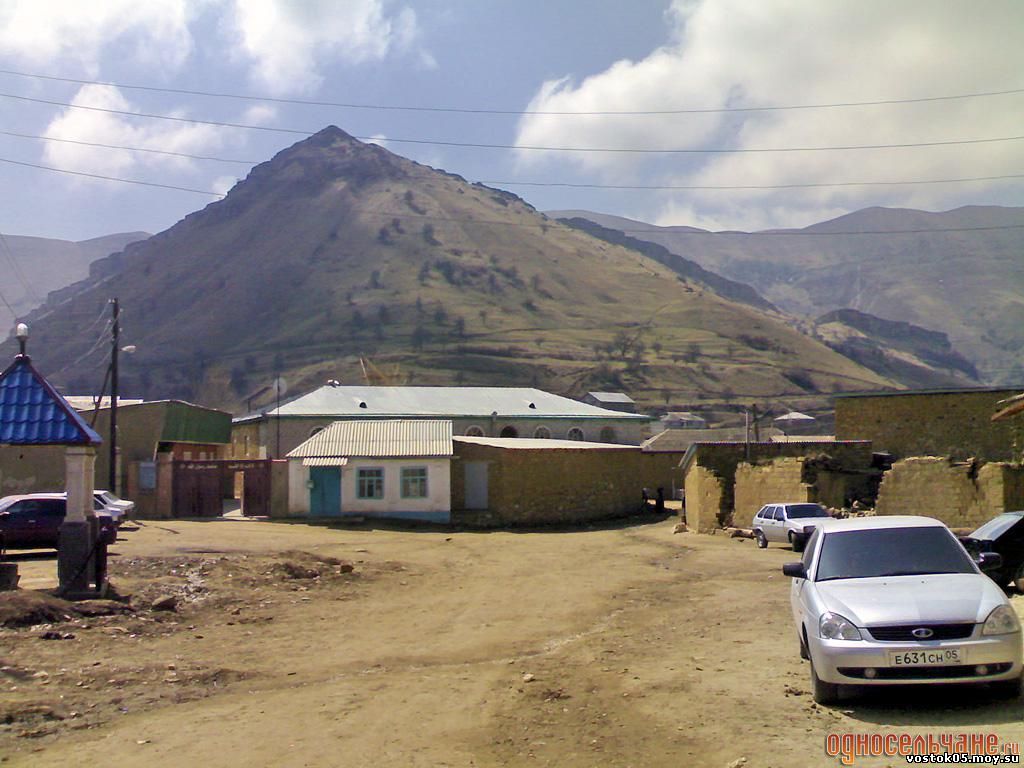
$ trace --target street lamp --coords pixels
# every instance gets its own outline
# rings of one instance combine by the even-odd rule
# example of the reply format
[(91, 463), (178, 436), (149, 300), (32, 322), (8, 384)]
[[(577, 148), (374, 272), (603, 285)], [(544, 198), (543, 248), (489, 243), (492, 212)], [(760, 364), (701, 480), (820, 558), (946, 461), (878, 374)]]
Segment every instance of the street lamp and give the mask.
[(29, 333), (28, 326), (24, 323), (18, 323), (16, 326), (16, 331), (15, 335), (20, 345), (20, 356), (24, 357), (26, 354), (26, 345)]

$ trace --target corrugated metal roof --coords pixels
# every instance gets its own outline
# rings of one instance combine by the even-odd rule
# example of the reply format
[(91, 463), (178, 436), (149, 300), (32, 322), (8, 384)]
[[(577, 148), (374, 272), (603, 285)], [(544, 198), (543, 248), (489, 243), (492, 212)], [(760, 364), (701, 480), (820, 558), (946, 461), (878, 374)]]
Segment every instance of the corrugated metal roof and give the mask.
[(27, 445), (95, 445), (103, 442), (100, 437), (47, 381), (34, 369), (27, 356), (19, 355), (0, 377), (0, 443)]
[(328, 385), (268, 411), (268, 415), (294, 416), (383, 417), (401, 418), (412, 417), (470, 417), (489, 418), (494, 412), (499, 417), (554, 417), (601, 418), (624, 420), (647, 420), (646, 416), (610, 410), (531, 388), (475, 387), (348, 386), (332, 386)]
[(508, 449), (521, 450), (550, 450), (554, 449), (571, 450), (625, 450), (634, 451), (638, 450), (639, 446), (619, 444), (603, 443), (556, 439), (457, 436), (453, 438), (455, 442), (475, 444)]
[(628, 403), (634, 403), (635, 401), (630, 397), (624, 393), (618, 392), (601, 392), (593, 391), (586, 394), (601, 402)]
[(452, 425), (450, 421), (436, 419), (426, 420), (404, 420), (364, 420), (336, 422), (310, 438), (286, 455), (290, 458), (333, 457), (448, 457), (453, 454), (452, 435)]
[(339, 467), (346, 466), (348, 462), (348, 458), (342, 457), (313, 457), (303, 459), (302, 464), (308, 467)]

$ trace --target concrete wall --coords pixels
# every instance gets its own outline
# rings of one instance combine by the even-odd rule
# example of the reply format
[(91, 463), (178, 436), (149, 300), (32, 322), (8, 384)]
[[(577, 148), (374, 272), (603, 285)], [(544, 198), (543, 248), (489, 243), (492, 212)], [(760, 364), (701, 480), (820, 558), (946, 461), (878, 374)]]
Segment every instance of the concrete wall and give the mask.
[[(650, 468), (655, 466), (637, 447), (605, 448), (537, 448), (525, 449), (456, 442), (456, 458), (452, 464), (452, 495), (453, 521), (466, 525), (525, 526), (576, 523), (634, 514), (639, 510), (643, 488)], [(483, 511), (465, 511), (465, 478), (464, 465), (468, 462), (485, 462), (488, 467), (488, 509)]]
[(898, 459), (919, 456), (949, 456), (959, 460), (973, 457), (989, 461), (1014, 459), (1014, 444), (1024, 445), (1024, 419), (1007, 419), (993, 423), (990, 418), (998, 409), (997, 402), (1017, 394), (1021, 390), (979, 390), (837, 397), (835, 402), (836, 438), (843, 440), (870, 440), (876, 451), (888, 451)]
[(710, 469), (695, 464), (686, 475), (685, 484), (685, 512), (687, 525), (690, 530), (700, 533), (711, 533), (718, 525), (718, 521), (723, 511), (724, 496), (722, 479)]
[(0, 496), (37, 492), (59, 492), (65, 490), (65, 448), (61, 446), (0, 446)]
[(1018, 464), (990, 463), (979, 467), (971, 463), (952, 463), (944, 457), (916, 457), (897, 462), (883, 477), (876, 507), (876, 515), (922, 515), (938, 519), (952, 527), (966, 527), (973, 528), (1005, 511), (1024, 508), (1024, 467)]
[(754, 514), (765, 504), (776, 502), (800, 502), (817, 501), (816, 492), (812, 485), (804, 482), (804, 458), (789, 457), (774, 460), (763, 465), (740, 464), (736, 471), (735, 479), (733, 525), (750, 528)]

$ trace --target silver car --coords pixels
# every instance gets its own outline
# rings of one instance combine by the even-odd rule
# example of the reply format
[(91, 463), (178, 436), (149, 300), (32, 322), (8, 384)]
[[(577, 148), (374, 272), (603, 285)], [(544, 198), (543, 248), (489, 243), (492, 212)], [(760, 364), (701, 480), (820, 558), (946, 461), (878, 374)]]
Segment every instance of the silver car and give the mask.
[(818, 503), (774, 503), (765, 505), (755, 514), (752, 524), (752, 531), (759, 547), (766, 548), (769, 542), (789, 543), (795, 551), (799, 551), (805, 541), (803, 536), (805, 527), (820, 524), (822, 520), (830, 518), (829, 513)]
[[(1001, 695), (1020, 696), (1022, 677), (1022, 639), (1019, 619), (1001, 589), (983, 573), (944, 523), (928, 518), (907, 515), (825, 521), (811, 534), (801, 562), (787, 564), (782, 571), (791, 578), (791, 605), (802, 657), (810, 660), (814, 701), (825, 704), (837, 700), (844, 686), (937, 683), (987, 683)], [(984, 553), (978, 563), (985, 569), (998, 568), (1001, 560), (996, 553)]]

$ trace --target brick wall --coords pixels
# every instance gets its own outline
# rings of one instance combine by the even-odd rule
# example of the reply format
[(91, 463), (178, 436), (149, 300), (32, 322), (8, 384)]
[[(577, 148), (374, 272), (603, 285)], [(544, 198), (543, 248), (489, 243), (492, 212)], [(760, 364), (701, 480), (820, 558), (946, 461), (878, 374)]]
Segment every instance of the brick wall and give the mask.
[[(508, 448), (455, 441), (456, 458), (452, 462), (452, 521), (464, 525), (529, 526), (581, 522), (636, 514), (640, 508), (642, 487), (655, 465), (636, 447), (589, 449)], [(488, 509), (465, 511), (465, 462), (485, 462), (488, 467)]]
[(971, 463), (951, 463), (947, 458), (931, 457), (916, 457), (897, 462), (883, 477), (875, 512), (880, 515), (894, 515), (899, 514), (922, 515), (938, 519), (950, 526), (973, 528), (1007, 510), (1024, 508), (1024, 466), (999, 462), (986, 464), (978, 469)]
[(733, 526), (750, 527), (755, 513), (766, 504), (776, 502), (804, 502), (816, 500), (816, 492), (812, 486), (804, 482), (804, 459), (791, 457), (774, 460), (766, 464), (760, 465), (740, 464), (736, 471), (735, 480)]
[(898, 458), (921, 456), (948, 456), (958, 459), (974, 457), (988, 461), (1011, 460), (1024, 444), (1024, 419), (1007, 419), (993, 423), (990, 418), (998, 409), (997, 402), (1020, 393), (1015, 390), (985, 390), (837, 397), (835, 402), (836, 438), (842, 440), (870, 440), (877, 451), (886, 451)]

